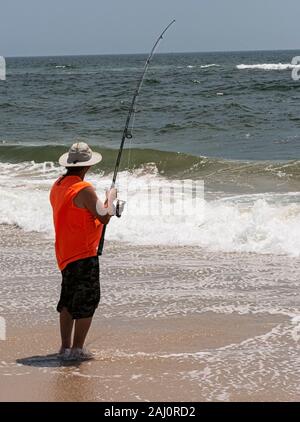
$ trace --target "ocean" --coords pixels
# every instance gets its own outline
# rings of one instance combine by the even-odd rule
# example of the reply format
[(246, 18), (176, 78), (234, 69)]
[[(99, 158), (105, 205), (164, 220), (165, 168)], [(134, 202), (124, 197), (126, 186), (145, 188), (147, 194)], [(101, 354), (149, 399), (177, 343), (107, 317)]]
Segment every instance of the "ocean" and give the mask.
[[(103, 155), (103, 161), (88, 174), (100, 197), (110, 185), (115, 161), (132, 95), (147, 55), (7, 58), (7, 82), (0, 81), (0, 237), (1, 286), (0, 311), (15, 336), (2, 350), (0, 369), (4, 387), (1, 397), (6, 399), (17, 393), (20, 399), (73, 400), (170, 400), (299, 400), (299, 350), (300, 328), (299, 310), (300, 226), (300, 82), (292, 79), (292, 59), (299, 51), (261, 51), (256, 52), (167, 54), (157, 54), (150, 66), (138, 101), (132, 140), (127, 140), (118, 180), (119, 197), (126, 200), (131, 211), (112, 221), (107, 230), (107, 241), (101, 261), (102, 305), (95, 318), (95, 330), (90, 341), (102, 356), (93, 366), (83, 366), (72, 371), (61, 367), (45, 356), (39, 360), (24, 359), (27, 355), (53, 352), (57, 316), (54, 310), (58, 298), (60, 278), (54, 259), (52, 216), (48, 198), (51, 185), (64, 170), (58, 166), (58, 158), (74, 141), (83, 140)], [(151, 203), (157, 212), (163, 202), (161, 191), (166, 186), (176, 187), (204, 181), (201, 211), (178, 216), (161, 213), (134, 212), (132, 205), (148, 204), (150, 184), (155, 187)], [(47, 382), (50, 389), (24, 389), (14, 394), (15, 384), (7, 388), (7, 379), (30, 380), (34, 377), (36, 386)], [(187, 209), (193, 209), (195, 197), (189, 194), (184, 200)], [(36, 343), (26, 341), (33, 331), (40, 336)], [(79, 389), (67, 394), (65, 390), (66, 381)], [(16, 365), (15, 350), (18, 355), (24, 366)], [(181, 206), (182, 198), (175, 197), (175, 206)]]
[[(290, 64), (297, 51), (175, 54), (159, 54), (155, 56), (147, 74), (137, 107), (132, 141), (128, 141), (121, 166), (123, 177), (128, 176), (132, 190), (139, 187), (137, 200), (146, 200), (142, 187), (144, 179), (146, 187), (150, 177), (162, 185), (171, 180), (203, 180), (205, 185), (206, 212), (204, 223), (196, 216), (174, 236), (177, 224), (166, 219), (153, 222), (153, 232), (150, 239), (142, 218), (121, 224), (108, 235), (113, 239), (131, 242), (191, 244), (224, 251), (241, 251), (300, 255), (299, 217), (300, 203), (299, 187), (300, 175), (300, 119), (298, 109), (300, 94), (300, 83), (292, 79)], [(52, 227), (47, 192), (55, 177), (62, 173), (56, 160), (77, 138), (86, 141), (96, 150), (102, 152), (104, 158), (101, 164), (93, 170), (92, 180), (100, 190), (109, 184), (129, 105), (146, 56), (142, 55), (7, 58), (7, 81), (0, 84), (0, 183), (1, 188), (0, 223), (16, 224), (26, 230), (51, 231)]]

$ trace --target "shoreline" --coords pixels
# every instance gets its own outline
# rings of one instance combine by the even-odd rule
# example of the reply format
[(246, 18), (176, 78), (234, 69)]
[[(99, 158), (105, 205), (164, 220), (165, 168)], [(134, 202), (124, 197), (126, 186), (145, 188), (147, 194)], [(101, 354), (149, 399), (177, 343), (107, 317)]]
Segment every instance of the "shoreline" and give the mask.
[[(208, 368), (201, 358), (202, 354), (215, 352), (249, 340), (253, 336), (262, 336), (284, 320), (265, 315), (253, 317), (233, 315), (224, 320), (224, 316), (208, 314), (184, 318), (168, 318), (163, 321), (131, 321), (113, 320), (95, 321), (86, 345), (97, 354), (94, 361), (73, 364), (62, 361), (53, 355), (58, 347), (58, 325), (41, 326), (30, 328), (8, 331), (8, 338), (1, 351), (0, 376), (0, 401), (166, 401), (207, 401), (205, 383), (193, 378), (193, 373), (202, 372), (204, 380)], [(230, 401), (258, 400), (258, 396), (235, 392)], [(228, 398), (217, 395), (213, 401), (228, 401)], [(259, 401), (267, 401), (270, 396), (266, 393), (259, 397)], [(179, 338), (177, 333), (184, 333)]]
[(299, 259), (252, 254), (214, 253), (193, 247), (172, 247), (136, 246), (107, 241), (105, 253), (101, 259), (101, 282), (102, 298), (87, 340), (87, 347), (96, 352), (96, 360), (75, 365), (64, 364), (54, 355), (59, 347), (58, 315), (55, 308), (59, 293), (60, 275), (55, 263), (52, 241), (37, 233), (26, 233), (16, 227), (0, 225), (0, 247), (1, 274), (3, 281), (0, 302), (0, 315), (7, 318), (7, 341), (0, 341), (0, 401), (232, 401), (297, 401), (299, 397), (299, 322), (296, 317), (298, 306), (297, 300)]

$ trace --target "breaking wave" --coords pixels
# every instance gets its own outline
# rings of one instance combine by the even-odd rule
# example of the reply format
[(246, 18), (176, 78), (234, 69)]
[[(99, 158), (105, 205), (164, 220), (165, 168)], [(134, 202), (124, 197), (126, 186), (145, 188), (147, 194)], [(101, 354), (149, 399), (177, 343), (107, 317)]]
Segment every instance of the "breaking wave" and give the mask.
[[(197, 205), (195, 209), (195, 195), (187, 189), (184, 195), (179, 194), (183, 182), (189, 183), (188, 179), (171, 181), (159, 172), (154, 162), (131, 171), (122, 171), (118, 180), (119, 196), (127, 201), (126, 211), (122, 219), (114, 219), (107, 232), (107, 239), (136, 244), (161, 245), (191, 245), (210, 250), (232, 252), (246, 252), (284, 254), (300, 256), (300, 193), (263, 193), (232, 195), (224, 194), (210, 197), (207, 191), (204, 199), (201, 190), (196, 195)], [(0, 163), (1, 174), (0, 179), (0, 224), (16, 225), (28, 232), (34, 231), (41, 232), (53, 237), (52, 218), (49, 202), (49, 191), (52, 184), (63, 170), (53, 163), (22, 162), (24, 163)], [(97, 172), (89, 174), (89, 179), (95, 186), (99, 195), (103, 197), (105, 188), (110, 187), (111, 175)], [(163, 193), (170, 188), (170, 183), (176, 193), (172, 200), (172, 210), (185, 210), (185, 212), (163, 212), (170, 204), (168, 195)], [(149, 184), (153, 189), (149, 198)]]
[(240, 64), (235, 67), (240, 70), (250, 69), (267, 70), (285, 70), (300, 69), (300, 65), (296, 65), (291, 63), (276, 63), (278, 64), (270, 63), (266, 63), (262, 64)]

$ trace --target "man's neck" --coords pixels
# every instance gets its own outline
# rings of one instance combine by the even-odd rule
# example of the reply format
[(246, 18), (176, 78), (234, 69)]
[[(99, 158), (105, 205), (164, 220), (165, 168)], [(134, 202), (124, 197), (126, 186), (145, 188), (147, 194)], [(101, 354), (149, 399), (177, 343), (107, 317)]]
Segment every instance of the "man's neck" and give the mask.
[(74, 173), (70, 172), (66, 174), (68, 175), (66, 176), (72, 176), (79, 177), (83, 182), (85, 175), (85, 173)]

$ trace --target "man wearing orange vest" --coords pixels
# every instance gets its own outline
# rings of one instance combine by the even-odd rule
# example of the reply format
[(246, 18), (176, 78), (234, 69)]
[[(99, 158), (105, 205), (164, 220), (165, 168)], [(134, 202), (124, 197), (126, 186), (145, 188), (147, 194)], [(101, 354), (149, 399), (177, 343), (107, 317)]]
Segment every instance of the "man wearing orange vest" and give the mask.
[[(100, 201), (92, 185), (84, 180), (85, 175), (90, 167), (100, 162), (103, 158), (99, 153), (93, 152), (86, 143), (80, 142), (72, 145), (68, 153), (62, 155), (59, 160), (60, 165), (67, 168), (67, 173), (58, 179), (51, 188), (50, 199), (53, 210), (53, 215), (55, 230), (55, 248), (58, 265), (62, 273), (62, 282), (60, 299), (56, 309), (60, 314), (61, 347), (59, 352), (62, 357), (68, 359), (87, 359), (92, 358), (92, 354), (84, 349), (83, 346), (95, 312), (100, 300), (99, 264), (97, 251), (103, 228), (115, 213), (114, 203), (118, 193), (114, 187), (108, 192), (105, 204)], [(74, 324), (74, 335), (72, 343), (72, 333)]]

